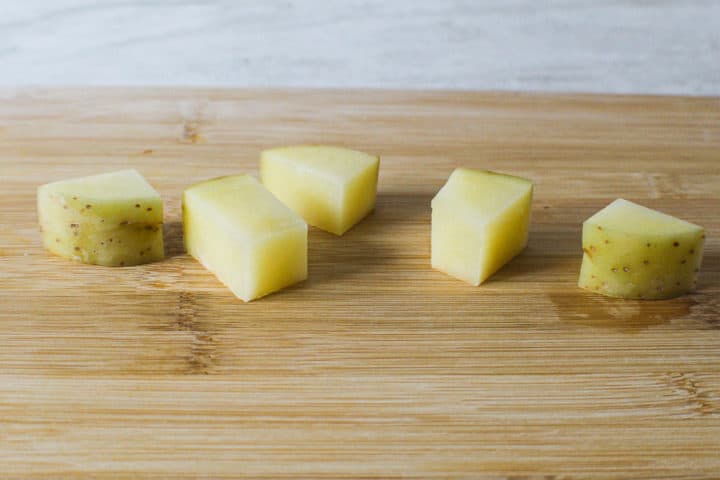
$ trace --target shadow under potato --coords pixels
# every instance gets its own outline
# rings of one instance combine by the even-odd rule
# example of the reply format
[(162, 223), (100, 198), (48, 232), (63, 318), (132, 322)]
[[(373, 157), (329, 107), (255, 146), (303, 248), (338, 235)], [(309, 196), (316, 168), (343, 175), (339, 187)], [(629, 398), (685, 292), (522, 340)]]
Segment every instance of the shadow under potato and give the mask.
[[(375, 212), (384, 220), (402, 223), (415, 222), (419, 220), (425, 221), (429, 226), (431, 215), (431, 202), (434, 195), (425, 193), (400, 193), (393, 192), (389, 193), (378, 193)], [(392, 228), (392, 223), (387, 226)]]
[(171, 221), (163, 224), (163, 236), (165, 252), (165, 258), (172, 258), (184, 254), (185, 252), (183, 237), (183, 226), (181, 221)]
[(536, 230), (531, 227), (528, 243), (524, 250), (487, 279), (485, 283), (490, 283), (521, 280), (525, 279), (539, 281), (542, 274), (555, 273), (562, 274), (572, 270), (575, 284), (582, 257), (582, 252), (580, 246), (579, 235), (569, 235), (563, 230), (559, 230), (542, 227)]
[[(377, 199), (375, 210), (340, 237), (310, 226), (308, 241), (308, 284), (319, 284), (333, 282), (369, 271), (380, 269), (390, 270), (392, 264), (399, 264), (409, 256), (426, 255), (429, 267), (430, 201), (432, 197), (426, 194), (411, 194), (379, 193)], [(419, 250), (417, 239), (418, 235), (422, 236)]]
[(332, 283), (354, 275), (386, 265), (393, 261), (396, 251), (394, 247), (389, 245), (372, 232), (376, 227), (377, 220), (372, 212), (364, 221), (341, 236), (337, 236), (314, 227), (309, 227), (308, 240), (308, 284)]
[(720, 252), (719, 252), (713, 248), (708, 248), (707, 242), (703, 256), (702, 262), (698, 276), (698, 290), (713, 289), (720, 287)]

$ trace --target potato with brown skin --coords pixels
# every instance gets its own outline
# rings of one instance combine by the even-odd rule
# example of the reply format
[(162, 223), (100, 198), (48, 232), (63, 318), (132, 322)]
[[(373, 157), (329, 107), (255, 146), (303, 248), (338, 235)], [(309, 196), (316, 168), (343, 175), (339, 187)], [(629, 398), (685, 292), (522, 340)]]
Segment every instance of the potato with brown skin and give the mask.
[(41, 186), (38, 190), (38, 215), (45, 247), (54, 254), (80, 262), (108, 266), (128, 266), (152, 262), (164, 258), (162, 230), (163, 206), (160, 196), (139, 173), (133, 170), (122, 171), (56, 182)]
[(609, 296), (634, 299), (664, 299), (676, 297), (694, 289), (701, 264), (705, 234), (702, 227), (619, 198), (583, 223), (583, 260), (578, 284), (582, 288)]

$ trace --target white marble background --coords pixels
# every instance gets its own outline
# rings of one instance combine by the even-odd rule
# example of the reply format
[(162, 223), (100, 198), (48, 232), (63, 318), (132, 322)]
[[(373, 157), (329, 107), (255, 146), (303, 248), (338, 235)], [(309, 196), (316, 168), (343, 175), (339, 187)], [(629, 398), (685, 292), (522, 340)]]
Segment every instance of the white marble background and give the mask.
[(535, 90), (719, 95), (720, 91), (720, 0), (344, 0), (234, 0), (115, 0), (0, 0), (0, 85), (168, 85), (362, 87)]

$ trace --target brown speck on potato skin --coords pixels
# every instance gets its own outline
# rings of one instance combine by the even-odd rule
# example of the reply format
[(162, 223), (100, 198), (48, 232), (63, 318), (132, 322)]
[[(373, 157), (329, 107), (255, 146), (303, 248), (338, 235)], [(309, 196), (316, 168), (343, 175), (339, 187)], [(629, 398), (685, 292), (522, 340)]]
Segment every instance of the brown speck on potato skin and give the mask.
[(690, 249), (689, 251), (689, 255), (690, 253), (691, 255), (695, 253), (695, 250), (694, 249)]
[(590, 248), (591, 251), (596, 251), (596, 247), (593, 245), (591, 245)]
[(679, 263), (684, 264), (686, 263), (686, 260), (684, 259)]
[(70, 228), (77, 229), (75, 228), (79, 228), (79, 224), (75, 223), (71, 223), (70, 226)]
[(623, 267), (623, 271), (626, 273), (627, 273), (631, 270), (630, 269), (628, 266), (624, 266), (626, 267)]
[(77, 200), (78, 199), (77, 196), (72, 196), (73, 201), (74, 200)]
[(126, 220), (125, 220), (119, 223), (121, 224), (118, 225), (123, 226), (128, 225), (129, 222)]
[(610, 243), (608, 239), (605, 239), (604, 242), (605, 244), (609, 244)]
[(141, 256), (143, 256), (145, 252), (142, 250), (139, 252), (140, 257)]
[(63, 209), (68, 209), (68, 206), (67, 205), (63, 205)]
[(681, 284), (681, 282), (677, 281), (676, 284), (676, 286), (680, 286)]
[(137, 204), (135, 204), (135, 208), (140, 208), (141, 206), (139, 203)]
[(86, 204), (85, 207), (87, 209), (91, 209), (92, 207), (92, 205), (90, 204)]
[(648, 242), (646, 245), (648, 248), (651, 247), (651, 243)]
[(124, 266), (125, 264), (124, 260), (123, 262), (122, 260), (120, 263), (120, 266)]
[(611, 272), (616, 273), (617, 273), (618, 269), (616, 267), (612, 267), (614, 268), (611, 268)]
[(602, 227), (598, 225), (597, 228), (600, 232), (601, 231), (604, 229)]
[(60, 243), (60, 239), (58, 238), (55, 239), (56, 243)]
[(152, 207), (147, 207), (146, 211), (150, 212), (151, 211), (153, 210)]
[(649, 263), (649, 260), (645, 259), (644, 261), (643, 259), (643, 264), (646, 265), (650, 264)]
[(674, 241), (673, 244), (674, 247), (678, 247), (679, 246), (679, 242), (678, 241)]
[(113, 242), (113, 238), (111, 237), (109, 237), (108, 240), (109, 243), (112, 243)]
[(74, 249), (76, 251), (80, 251), (80, 248), (77, 246), (75, 246)]

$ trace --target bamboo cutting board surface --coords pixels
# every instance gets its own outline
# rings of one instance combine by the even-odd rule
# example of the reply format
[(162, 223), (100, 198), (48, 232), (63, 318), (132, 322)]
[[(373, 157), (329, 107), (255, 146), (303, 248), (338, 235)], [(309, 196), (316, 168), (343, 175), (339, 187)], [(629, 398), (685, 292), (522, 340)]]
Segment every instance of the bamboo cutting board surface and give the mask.
[[(694, 478), (718, 478), (720, 463), (720, 100), (705, 98), (357, 91), (146, 89), (21, 89), (0, 91), (0, 429), (0, 478)], [(245, 305), (183, 251), (179, 220), (181, 189), (201, 179), (241, 172), (256, 173), (262, 148), (297, 143), (330, 143), (382, 155), (377, 209), (343, 238), (309, 230), (309, 279), (301, 285)], [(35, 188), (48, 181), (135, 167), (162, 193), (166, 207), (166, 261), (138, 267), (115, 269), (76, 264), (43, 252), (36, 223)], [(706, 251), (697, 292), (674, 300), (653, 302), (624, 301), (592, 295), (575, 287), (581, 259), (581, 221), (619, 196), (703, 225), (707, 232)], [(480, 287), (471, 287), (429, 268), (430, 201), (455, 166), (487, 168), (531, 178), (536, 184), (530, 240), (526, 251)]]

